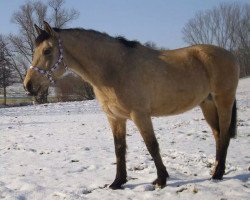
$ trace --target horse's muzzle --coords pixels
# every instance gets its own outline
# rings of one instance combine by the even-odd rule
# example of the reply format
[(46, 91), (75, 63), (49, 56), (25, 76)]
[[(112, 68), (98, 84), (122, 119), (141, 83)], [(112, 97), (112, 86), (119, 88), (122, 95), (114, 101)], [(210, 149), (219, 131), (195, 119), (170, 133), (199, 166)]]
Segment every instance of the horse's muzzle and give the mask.
[(38, 92), (39, 91), (35, 91), (33, 85), (31, 81), (29, 81), (29, 83), (28, 81), (26, 85), (24, 85), (25, 90), (27, 91), (29, 96), (37, 96)]

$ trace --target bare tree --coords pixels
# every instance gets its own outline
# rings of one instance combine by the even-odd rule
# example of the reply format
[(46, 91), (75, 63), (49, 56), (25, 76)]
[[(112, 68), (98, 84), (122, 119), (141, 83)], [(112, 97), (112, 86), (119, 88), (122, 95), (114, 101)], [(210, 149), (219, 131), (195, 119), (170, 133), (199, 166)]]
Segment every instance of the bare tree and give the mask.
[(167, 50), (169, 49), (165, 47), (161, 47), (157, 46), (157, 44), (156, 43), (151, 41), (146, 41), (148, 42), (144, 43), (145, 46), (155, 50)]
[(6, 88), (13, 83), (13, 73), (11, 59), (9, 55), (8, 54), (8, 49), (7, 44), (5, 41), (4, 37), (1, 34), (0, 37), (0, 87), (3, 91), (4, 100), (3, 104), (6, 105), (6, 101), (7, 93)]
[(55, 25), (53, 26), (59, 28), (65, 27), (65, 25), (71, 21), (72, 21), (78, 18), (79, 14), (79, 12), (74, 9), (70, 9), (70, 10), (62, 8), (65, 2), (64, 0), (50, 0), (48, 4), (49, 4), (49, 6), (52, 10), (50, 18), (51, 23)]
[(144, 43), (145, 46), (153, 49), (158, 49), (157, 44), (151, 41), (146, 41), (148, 42)]
[(195, 44), (213, 44), (227, 49), (234, 53), (237, 57), (241, 66), (241, 76), (250, 75), (250, 51), (249, 53), (250, 45), (250, 4), (227, 3), (223, 3), (219, 5), (219, 6), (204, 12), (198, 12), (194, 18), (190, 19), (183, 29), (182, 31), (184, 36), (183, 38), (185, 42), (192, 45)]

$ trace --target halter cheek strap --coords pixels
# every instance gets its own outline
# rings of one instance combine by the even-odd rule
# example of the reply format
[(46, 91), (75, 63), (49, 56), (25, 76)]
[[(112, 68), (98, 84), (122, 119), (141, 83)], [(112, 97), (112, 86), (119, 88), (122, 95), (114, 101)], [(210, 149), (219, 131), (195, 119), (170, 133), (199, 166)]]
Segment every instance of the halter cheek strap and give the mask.
[(52, 67), (50, 70), (47, 70), (41, 69), (35, 66), (30, 66), (30, 69), (34, 70), (40, 73), (41, 74), (46, 76), (49, 80), (52, 85), (53, 83), (54, 85), (55, 81), (53, 78), (52, 73), (57, 70), (60, 66), (61, 62), (62, 63), (65, 69), (66, 70), (67, 70), (67, 66), (63, 60), (64, 59), (63, 56), (63, 50), (60, 38), (59, 38), (58, 42), (59, 52), (59, 57), (57, 61)]

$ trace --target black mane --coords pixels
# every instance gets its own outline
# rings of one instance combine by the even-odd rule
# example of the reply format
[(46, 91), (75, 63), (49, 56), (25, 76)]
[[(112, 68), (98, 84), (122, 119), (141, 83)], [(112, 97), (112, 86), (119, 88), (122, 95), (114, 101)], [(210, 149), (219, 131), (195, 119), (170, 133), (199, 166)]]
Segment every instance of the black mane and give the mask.
[(121, 43), (127, 47), (132, 48), (133, 48), (137, 47), (140, 43), (139, 42), (134, 40), (135, 41), (130, 41), (125, 38), (121, 36), (116, 37), (116, 39)]

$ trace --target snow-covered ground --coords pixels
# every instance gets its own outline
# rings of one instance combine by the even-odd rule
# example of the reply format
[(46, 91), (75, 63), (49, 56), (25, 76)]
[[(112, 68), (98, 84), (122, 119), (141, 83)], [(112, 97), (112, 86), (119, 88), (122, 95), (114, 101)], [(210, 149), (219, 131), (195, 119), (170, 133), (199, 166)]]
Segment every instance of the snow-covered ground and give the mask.
[(231, 141), (228, 154), (226, 174), (224, 180), (216, 182), (209, 180), (215, 153), (215, 143), (210, 130), (203, 117), (199, 108), (193, 110), (181, 115), (169, 117), (153, 118), (154, 127), (161, 149), (161, 155), (170, 175), (167, 185), (164, 189), (154, 189), (150, 183), (156, 178), (156, 169), (135, 126), (132, 122), (128, 122), (127, 142), (128, 146), (127, 161), (128, 176), (129, 180), (122, 190), (111, 191), (106, 185), (111, 183), (115, 176), (115, 159), (113, 139), (106, 117), (100, 109), (96, 101), (48, 104), (16, 108), (8, 108), (0, 109), (0, 199), (37, 200), (56, 199), (139, 199), (172, 199), (225, 199), (250, 199), (250, 84), (250, 79), (242, 79), (240, 83), (237, 95), (238, 103), (238, 138)]

